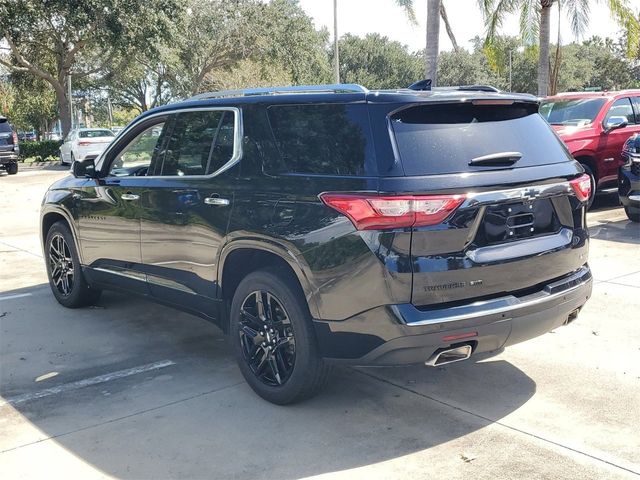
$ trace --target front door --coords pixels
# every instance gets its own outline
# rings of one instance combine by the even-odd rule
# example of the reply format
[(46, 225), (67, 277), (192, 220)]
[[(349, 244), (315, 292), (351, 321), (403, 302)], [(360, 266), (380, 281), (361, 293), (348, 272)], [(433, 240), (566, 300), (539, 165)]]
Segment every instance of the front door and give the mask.
[(95, 281), (134, 290), (140, 293), (148, 293), (145, 276), (141, 268), (140, 229), (140, 201), (149, 187), (149, 180), (146, 175), (154, 157), (159, 155), (164, 119), (158, 118), (134, 128), (115, 145), (106, 152), (99, 166), (102, 177), (87, 182), (78, 197), (79, 238), (85, 264), (90, 268), (89, 273)]
[(240, 146), (236, 135), (239, 122), (238, 111), (234, 109), (200, 109), (200, 110), (176, 113), (172, 119), (164, 157), (156, 166), (149, 189), (145, 191), (141, 200), (141, 239), (142, 259), (150, 290), (153, 295), (166, 302), (187, 305), (214, 318), (217, 312), (217, 261), (220, 247), (227, 229), (233, 203), (233, 186), (237, 169), (233, 168), (240, 156)]
[(610, 108), (602, 124), (606, 124), (609, 118), (613, 116), (626, 118), (628, 123), (627, 126), (602, 134), (603, 148), (601, 148), (601, 160), (602, 171), (598, 172), (601, 186), (614, 185), (617, 180), (618, 169), (624, 162), (622, 155), (622, 151), (624, 144), (629, 137), (635, 133), (640, 132), (640, 126), (636, 121), (630, 98), (625, 97), (615, 101)]

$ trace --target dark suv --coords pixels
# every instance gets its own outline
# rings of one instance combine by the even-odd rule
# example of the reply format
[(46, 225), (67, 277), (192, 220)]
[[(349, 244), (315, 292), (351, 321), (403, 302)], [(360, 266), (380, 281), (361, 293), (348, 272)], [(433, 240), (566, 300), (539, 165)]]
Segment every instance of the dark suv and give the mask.
[(619, 168), (619, 183), (618, 188), (619, 198), (629, 219), (636, 223), (640, 222), (640, 134), (635, 134), (626, 141), (623, 149), (622, 156), (627, 162)]
[(4, 170), (11, 175), (18, 173), (18, 163), (19, 153), (20, 153), (17, 134), (8, 121), (7, 118), (0, 116), (0, 169)]
[(355, 84), (265, 89), (205, 94), (144, 113), (128, 126), (99, 158), (76, 163), (73, 175), (52, 185), (43, 200), (41, 226), (47, 269), (53, 294), (64, 306), (77, 307), (95, 302), (103, 288), (136, 293), (214, 321), (230, 336), (243, 375), (254, 390), (268, 401), (285, 404), (310, 396), (325, 382), (330, 364), (337, 361), (360, 365), (445, 364), (526, 340), (572, 321), (590, 296), (593, 281), (587, 264), (588, 240), (584, 214), (591, 182), (539, 113), (535, 97), (462, 88), (439, 91), (369, 91)]

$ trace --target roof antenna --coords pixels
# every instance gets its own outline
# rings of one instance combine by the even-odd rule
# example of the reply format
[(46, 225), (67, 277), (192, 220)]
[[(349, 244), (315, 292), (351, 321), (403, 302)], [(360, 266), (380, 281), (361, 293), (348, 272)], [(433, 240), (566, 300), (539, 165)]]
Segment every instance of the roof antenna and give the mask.
[(408, 87), (410, 90), (423, 91), (431, 90), (432, 88), (432, 80), (430, 79), (426, 79), (415, 82)]

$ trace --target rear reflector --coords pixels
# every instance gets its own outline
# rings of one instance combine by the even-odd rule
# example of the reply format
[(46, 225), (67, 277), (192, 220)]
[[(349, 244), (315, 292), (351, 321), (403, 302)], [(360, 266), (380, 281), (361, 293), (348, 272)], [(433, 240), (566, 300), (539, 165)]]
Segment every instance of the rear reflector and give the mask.
[(79, 144), (77, 145), (82, 146), (88, 146), (93, 144), (95, 142), (87, 141), (81, 141), (77, 143)]
[(583, 202), (588, 200), (591, 194), (592, 187), (591, 182), (591, 178), (588, 174), (584, 174), (577, 178), (570, 181), (570, 183), (579, 201)]
[(347, 216), (358, 230), (387, 229), (426, 226), (441, 223), (465, 200), (465, 195), (412, 195), (390, 196), (369, 195), (345, 193), (323, 193), (318, 197), (328, 206)]
[(452, 341), (464, 339), (476, 337), (478, 336), (478, 332), (473, 331), (475, 332), (470, 332), (453, 335), (443, 337), (442, 341), (445, 342), (450, 342)]

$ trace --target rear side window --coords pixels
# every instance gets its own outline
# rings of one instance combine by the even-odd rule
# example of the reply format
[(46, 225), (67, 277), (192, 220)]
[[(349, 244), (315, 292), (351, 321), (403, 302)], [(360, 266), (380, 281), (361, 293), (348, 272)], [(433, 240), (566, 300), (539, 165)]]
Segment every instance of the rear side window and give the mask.
[(481, 165), (469, 166), (470, 161), (475, 158), (508, 152), (518, 152), (522, 157), (514, 164), (513, 168), (555, 163), (572, 160), (548, 124), (537, 112), (537, 105), (524, 103), (507, 105), (475, 105), (471, 103), (456, 104), (422, 105), (405, 109), (392, 115), (391, 123), (401, 161), (406, 175), (448, 174), (475, 171), (481, 171), (505, 167)]
[(232, 159), (234, 152), (234, 139), (235, 135), (234, 112), (225, 110), (217, 110), (215, 111), (201, 111), (180, 113), (176, 115), (173, 128), (168, 142), (166, 152), (160, 174), (164, 176), (208, 175), (216, 171)]
[(368, 128), (368, 118), (366, 105), (322, 104), (308, 105), (280, 105), (268, 107), (268, 115), (277, 147), (283, 163), (275, 168), (279, 170), (294, 173), (319, 174), (349, 176), (371, 174), (371, 158)]

